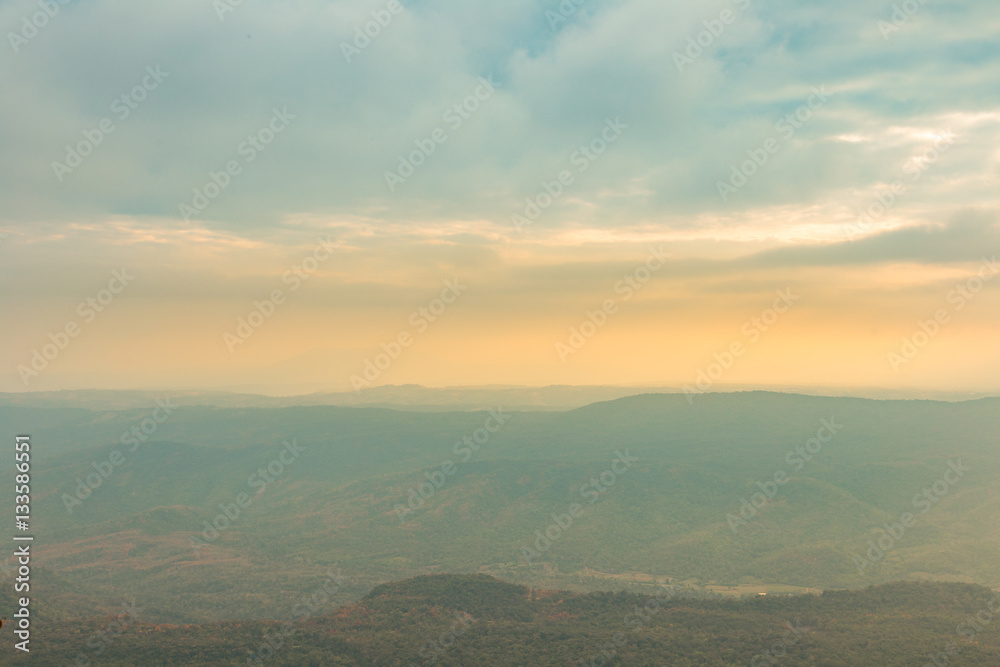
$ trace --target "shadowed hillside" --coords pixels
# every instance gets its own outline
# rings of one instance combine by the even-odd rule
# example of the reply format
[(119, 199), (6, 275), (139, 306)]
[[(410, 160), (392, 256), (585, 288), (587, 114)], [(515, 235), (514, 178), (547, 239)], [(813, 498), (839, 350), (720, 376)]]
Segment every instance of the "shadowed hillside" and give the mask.
[(261, 664), (284, 666), (441, 665), (445, 667), (539, 665), (731, 666), (740, 665), (820, 665), (824, 667), (909, 666), (959, 658), (963, 665), (996, 665), (1000, 659), (1000, 635), (995, 627), (975, 623), (975, 615), (991, 608), (1000, 610), (1000, 595), (979, 587), (959, 584), (890, 584), (859, 591), (829, 591), (821, 595), (757, 598), (744, 601), (715, 601), (687, 599), (683, 589), (661, 588), (655, 596), (620, 593), (576, 594), (564, 591), (527, 589), (483, 576), (425, 576), (377, 587), (361, 601), (329, 613), (311, 614), (306, 606), (281, 621), (227, 622), (193, 626), (153, 625), (125, 616), (120, 627), (113, 618), (47, 625), (45, 645), (30, 657), (32, 665), (61, 666), (81, 654), (95, 658), (95, 645), (101, 648), (100, 663), (112, 667), (143, 665), (230, 665)]

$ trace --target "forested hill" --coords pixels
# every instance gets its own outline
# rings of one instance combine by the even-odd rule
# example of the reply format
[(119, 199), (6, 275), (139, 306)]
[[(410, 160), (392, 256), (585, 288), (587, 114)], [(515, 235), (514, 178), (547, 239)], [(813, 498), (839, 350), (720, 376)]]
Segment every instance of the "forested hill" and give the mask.
[(548, 665), (721, 666), (747, 665), (882, 666), (960, 665), (1000, 665), (1000, 593), (967, 584), (893, 583), (856, 591), (828, 591), (822, 594), (790, 597), (765, 596), (742, 600), (702, 600), (686, 598), (683, 589), (664, 588), (656, 595), (543, 591), (505, 583), (484, 575), (434, 575), (378, 586), (363, 600), (325, 615), (310, 615), (305, 605), (284, 621), (225, 622), (184, 626), (147, 624), (125, 616), (121, 626), (112, 618), (46, 624), (38, 629), (38, 645), (29, 658), (17, 657), (13, 663), (63, 667), (79, 656), (108, 667), (195, 665), (227, 666), (254, 664), (295, 667), (397, 665), (406, 667), (436, 664), (443, 667)]

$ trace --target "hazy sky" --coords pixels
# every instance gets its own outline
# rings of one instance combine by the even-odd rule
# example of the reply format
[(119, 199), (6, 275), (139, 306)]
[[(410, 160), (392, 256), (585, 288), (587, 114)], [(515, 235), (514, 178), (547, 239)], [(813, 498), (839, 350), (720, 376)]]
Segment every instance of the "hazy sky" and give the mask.
[[(767, 1), (573, 0), (268, 1), (51, 2), (48, 17), (35, 1), (1, 3), (3, 103), (0, 107), (0, 293), (3, 391), (93, 387), (254, 387), (278, 392), (350, 388), (352, 375), (369, 384), (694, 384), (701, 372), (720, 383), (834, 385), (999, 390), (1000, 264), (983, 263), (1000, 253), (1000, 15), (993, 1), (904, 3)], [(281, 300), (258, 328), (237, 326), (277, 290)]]

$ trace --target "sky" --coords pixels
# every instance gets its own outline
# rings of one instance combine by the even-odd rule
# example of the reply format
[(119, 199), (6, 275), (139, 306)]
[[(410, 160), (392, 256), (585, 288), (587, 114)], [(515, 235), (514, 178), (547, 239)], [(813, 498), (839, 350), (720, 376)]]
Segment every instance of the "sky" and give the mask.
[(0, 392), (93, 388), (218, 388), (290, 393), (412, 383), (430, 386), (586, 384), (685, 386), (700, 391), (731, 385), (865, 386), (1000, 392), (1000, 263), (1000, 40), (1000, 13), (993, 2), (652, 1), (306, 0), (179, 0), (149, 3), (10, 0), (0, 3), (2, 104), (0, 108)]

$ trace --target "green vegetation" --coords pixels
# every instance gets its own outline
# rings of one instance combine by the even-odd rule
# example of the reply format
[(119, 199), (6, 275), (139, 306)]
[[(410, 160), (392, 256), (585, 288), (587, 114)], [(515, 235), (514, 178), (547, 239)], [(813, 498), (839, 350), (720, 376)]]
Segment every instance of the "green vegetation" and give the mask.
[[(112, 619), (48, 623), (37, 651), (12, 663), (63, 667), (82, 654), (93, 662), (110, 667), (139, 667), (183, 665), (246, 665), (248, 656), (264, 658), (263, 665), (298, 667), (438, 664), (443, 667), (539, 665), (722, 666), (747, 665), (811, 665), (819, 667), (910, 666), (958, 658), (962, 665), (996, 665), (1000, 660), (1000, 632), (989, 623), (970, 636), (970, 618), (988, 608), (1000, 609), (1000, 595), (981, 587), (959, 584), (903, 583), (878, 586), (859, 591), (828, 591), (820, 595), (754, 598), (742, 601), (689, 599), (664, 590), (658, 596), (531, 590), (480, 575), (430, 576), (379, 586), (361, 601), (330, 613), (296, 621), (287, 636), (282, 636), (282, 623), (265, 621), (223, 622), (192, 626), (129, 624), (121, 635), (107, 629)], [(265, 636), (270, 636), (277, 649), (266, 649)]]
[[(704, 594), (861, 587), (881, 582), (922, 579), (1000, 585), (1000, 536), (994, 527), (1000, 503), (1000, 463), (994, 439), (1000, 427), (1000, 401), (993, 399), (956, 403), (823, 398), (753, 392), (698, 396), (692, 405), (679, 395), (644, 395), (560, 413), (512, 413), (467, 462), (452, 446), (484, 425), (486, 413), (422, 413), (339, 407), (238, 408), (178, 407), (134, 453), (118, 440), (152, 410), (92, 411), (73, 408), (1, 408), (0, 417), (8, 430), (32, 433), (39, 459), (34, 463), (36, 566), (60, 576), (51, 589), (70, 582), (97, 612), (111, 612), (123, 598), (139, 600), (151, 622), (183, 623), (280, 617), (336, 563), (349, 579), (333, 602), (350, 603), (380, 583), (434, 572), (486, 573), (527, 585), (575, 590), (648, 590), (652, 581), (682, 582)], [(907, 510), (917, 519), (879, 560), (859, 573), (855, 560)], [(942, 478), (952, 459), (970, 470), (922, 515), (912, 498)], [(582, 515), (529, 565), (524, 554), (573, 502), (582, 505)], [(766, 506), (731, 530), (731, 517), (780, 470), (789, 476)], [(274, 460), (292, 438), (305, 451), (262, 490), (247, 479)], [(399, 515), (408, 498), (450, 459), (455, 468), (417, 510)], [(807, 461), (793, 451), (815, 435), (824, 418), (844, 426)], [(253, 501), (213, 540), (200, 533), (243, 493)], [(89, 475), (101, 485), (68, 513), (64, 502)], [(617, 450), (639, 459), (605, 487)], [(120, 449), (125, 460), (104, 480), (97, 471), (114, 451)], [(208, 545), (193, 550), (192, 536)]]

